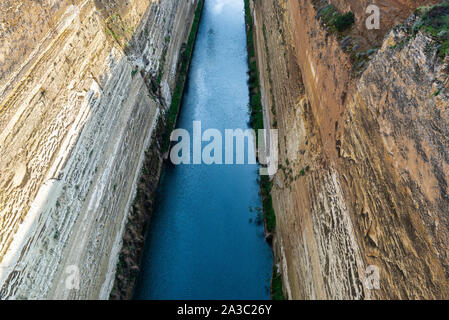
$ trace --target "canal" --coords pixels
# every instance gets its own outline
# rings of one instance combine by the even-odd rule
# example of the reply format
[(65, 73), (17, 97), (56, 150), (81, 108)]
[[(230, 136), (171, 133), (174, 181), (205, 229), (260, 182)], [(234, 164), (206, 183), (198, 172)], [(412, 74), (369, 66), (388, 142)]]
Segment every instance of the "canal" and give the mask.
[[(249, 164), (239, 165), (177, 165), (167, 164), (164, 168), (156, 200), (156, 209), (149, 226), (141, 270), (135, 294), (135, 299), (270, 299), (269, 289), (273, 260), (271, 249), (264, 239), (264, 230), (260, 211), (262, 206), (258, 182), (258, 166)], [(187, 130), (192, 134), (193, 121), (201, 121), (202, 130), (217, 129), (224, 134), (225, 129), (248, 129), (249, 116), (248, 111), (249, 94), (248, 89), (248, 70), (243, 0), (206, 0), (199, 28), (180, 114), (177, 126)]]

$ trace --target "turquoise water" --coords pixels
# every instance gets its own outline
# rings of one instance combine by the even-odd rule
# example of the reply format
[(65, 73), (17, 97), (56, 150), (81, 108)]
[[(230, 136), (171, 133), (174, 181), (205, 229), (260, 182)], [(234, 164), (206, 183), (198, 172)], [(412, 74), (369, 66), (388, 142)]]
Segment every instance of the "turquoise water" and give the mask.
[[(141, 271), (136, 290), (135, 299), (270, 299), (269, 287), (273, 260), (271, 249), (264, 239), (263, 225), (258, 224), (255, 209), (262, 207), (258, 183), (258, 167), (254, 165), (165, 165), (156, 201), (156, 209), (149, 227)], [(203, 131), (209, 128), (219, 129), (224, 134), (224, 129), (248, 129), (248, 73), (243, 0), (206, 0), (194, 51), (178, 126), (192, 133), (193, 121), (201, 121)]]

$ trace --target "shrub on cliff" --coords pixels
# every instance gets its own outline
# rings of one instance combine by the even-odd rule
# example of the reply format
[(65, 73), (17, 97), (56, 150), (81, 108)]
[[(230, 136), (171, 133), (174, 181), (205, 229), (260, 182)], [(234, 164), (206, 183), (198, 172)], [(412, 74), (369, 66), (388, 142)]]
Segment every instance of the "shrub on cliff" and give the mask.
[(282, 287), (282, 277), (280, 273), (278, 271), (276, 266), (274, 266), (273, 269), (273, 273), (271, 285), (271, 296), (272, 300), (285, 300)]
[(443, 59), (449, 52), (449, 1), (446, 1), (436, 5), (418, 8), (415, 13), (418, 17), (417, 21), (413, 27), (413, 32), (415, 33), (421, 30), (429, 34), (439, 43), (438, 50), (438, 55)]
[(326, 5), (318, 11), (317, 15), (322, 18), (323, 23), (327, 26), (333, 31), (342, 32), (351, 27), (355, 21), (355, 17), (353, 12), (349, 12), (342, 14), (339, 13), (335, 6), (331, 5)]
[(335, 28), (340, 32), (341, 32), (351, 27), (351, 26), (355, 21), (355, 17), (353, 12), (348, 12), (344, 14), (336, 17), (334, 24)]

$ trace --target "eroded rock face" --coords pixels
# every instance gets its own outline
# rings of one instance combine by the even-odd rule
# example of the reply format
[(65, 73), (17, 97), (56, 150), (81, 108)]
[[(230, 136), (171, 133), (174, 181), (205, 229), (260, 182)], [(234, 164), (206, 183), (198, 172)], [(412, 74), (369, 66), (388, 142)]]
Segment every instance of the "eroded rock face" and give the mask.
[[(350, 11), (355, 12), (356, 22), (354, 35), (364, 39), (373, 46), (382, 42), (385, 35), (393, 27), (404, 22), (415, 9), (421, 6), (438, 3), (440, 0), (380, 0), (376, 1), (368, 0), (348, 0), (344, 1), (334, 0), (329, 1), (343, 12)], [(374, 4), (380, 9), (381, 17), (379, 30), (374, 29), (368, 30), (366, 27), (366, 20), (372, 11), (367, 12), (368, 6)], [(321, 0), (313, 0), (316, 2)]]
[[(35, 1), (29, 0), (23, 1), (7, 0), (0, 3), (0, 80), (0, 89), (11, 89), (24, 73), (30, 65), (30, 61), (38, 55), (40, 50), (47, 44), (53, 36), (50, 31), (62, 20), (68, 9), (73, 4), (79, 4), (82, 0), (67, 0), (57, 1), (51, 0)], [(6, 93), (0, 90), (0, 97)], [(9, 82), (10, 86), (4, 86)]]
[[(367, 59), (365, 68), (355, 73), (350, 55), (341, 48), (341, 39), (328, 32), (317, 18), (317, 0), (292, 0), (276, 1), (251, 1), (256, 29), (257, 57), (262, 81), (265, 126), (278, 126), (279, 132), (281, 170), (274, 176), (273, 199), (277, 217), (277, 229), (274, 242), (277, 261), (282, 272), (285, 294), (291, 299), (376, 299), (385, 298), (418, 299), (449, 298), (449, 257), (448, 135), (449, 118), (446, 62), (438, 59), (433, 40), (421, 32), (412, 38), (401, 27), (389, 32), (377, 53)], [(392, 1), (379, 1), (393, 9), (383, 13), (388, 21), (398, 21), (393, 8), (401, 9), (401, 19), (410, 15), (416, 7), (426, 1)], [(366, 285), (370, 272), (366, 272), (370, 265), (380, 270), (380, 285), (378, 289)], [(361, 10), (363, 1), (354, 8), (356, 1), (339, 1), (334, 4), (343, 10)], [(361, 26), (356, 24), (351, 33), (356, 34)]]
[[(158, 143), (156, 129), (168, 107), (175, 84), (176, 73), (182, 44), (186, 41), (197, 1), (164, 0), (160, 1), (124, 1), (88, 1), (41, 2), (25, 9), (26, 14), (21, 16), (14, 6), (19, 6), (19, 1), (8, 1), (0, 6), (2, 11), (8, 12), (8, 23), (17, 17), (20, 31), (8, 31), (2, 41), (7, 44), (1, 54), (0, 143), (0, 299), (15, 298), (31, 299), (42, 298), (108, 298), (113, 284), (124, 228), (135, 192), (146, 150)], [(154, 176), (150, 181), (157, 181), (158, 165), (154, 165)], [(21, 52), (17, 52), (14, 46), (28, 43)], [(18, 60), (27, 61), (23, 68), (15, 67)], [(157, 90), (150, 84), (158, 79)], [(40, 11), (49, 13), (41, 17)], [(33, 36), (35, 28), (40, 31)]]

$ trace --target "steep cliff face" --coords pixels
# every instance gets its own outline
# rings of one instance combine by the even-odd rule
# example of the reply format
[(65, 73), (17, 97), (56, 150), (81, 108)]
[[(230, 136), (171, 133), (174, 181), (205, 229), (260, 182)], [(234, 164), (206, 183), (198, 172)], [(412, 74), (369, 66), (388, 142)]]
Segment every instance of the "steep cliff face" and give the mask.
[[(170, 103), (183, 46), (187, 39), (197, 1), (126, 1), (88, 0), (84, 1), (43, 1), (20, 10), (23, 1), (8, 1), (2, 4), (2, 28), (0, 126), (0, 298), (108, 298), (113, 284), (124, 228), (134, 197), (146, 150), (159, 147), (160, 128)], [(159, 157), (153, 169), (151, 181), (157, 182)], [(16, 21), (13, 27), (4, 24)]]
[[(365, 28), (365, 1), (330, 1), (342, 12), (352, 10), (356, 16), (356, 22), (350, 30), (337, 34), (328, 30), (319, 12), (329, 1), (302, 0), (262, 1), (251, 1), (255, 27), (257, 54), (263, 98), (265, 125), (279, 128), (280, 169), (273, 179), (272, 195), (277, 219), (274, 247), (278, 264), (282, 272), (285, 295), (291, 299), (354, 298), (370, 299), (391, 298), (449, 298), (448, 193), (449, 165), (447, 63), (437, 56), (438, 46), (424, 31), (413, 35), (408, 31), (416, 18), (409, 18), (408, 26), (391, 30), (392, 26), (409, 16), (419, 6), (433, 1), (377, 1), (381, 9), (381, 29), (370, 34)], [(374, 288), (366, 285), (372, 270), (367, 266), (376, 266), (379, 271), (380, 287)], [(363, 51), (372, 46), (379, 46), (377, 50)]]
[[(393, 27), (404, 22), (415, 9), (422, 6), (439, 2), (436, 0), (379, 0), (375, 1), (369, 0), (348, 0), (344, 1), (334, 0), (328, 1), (342, 12), (352, 11), (355, 15), (356, 22), (352, 31), (353, 36), (362, 42), (373, 45), (381, 44), (385, 35)], [(378, 29), (366, 29), (366, 20), (373, 12), (368, 7), (373, 4), (380, 8), (381, 22)], [(315, 0), (315, 7), (327, 1)]]
[(0, 42), (0, 79), (1, 97), (5, 94), (4, 90), (13, 88), (15, 82), (19, 80), (26, 70), (31, 64), (32, 60), (37, 56), (44, 46), (48, 44), (54, 34), (50, 32), (61, 20), (64, 20), (63, 16), (68, 13), (67, 9), (72, 4), (79, 4), (81, 0), (66, 0), (60, 1), (44, 0), (39, 2), (33, 1), (3, 1), (0, 4), (0, 29), (1, 33)]

